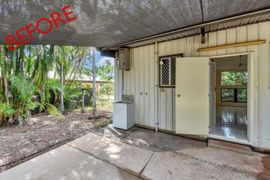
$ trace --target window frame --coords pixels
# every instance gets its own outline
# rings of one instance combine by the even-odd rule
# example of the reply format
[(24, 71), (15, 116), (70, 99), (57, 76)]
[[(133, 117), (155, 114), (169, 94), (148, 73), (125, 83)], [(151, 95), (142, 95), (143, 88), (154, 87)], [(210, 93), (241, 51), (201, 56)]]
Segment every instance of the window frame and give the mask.
[[(180, 58), (184, 57), (182, 53), (180, 54), (176, 54), (164, 56), (159, 56), (158, 61), (158, 79), (159, 77), (158, 83), (159, 81), (158, 87), (161, 88), (176, 88), (176, 82), (175, 85), (168, 86), (166, 85), (162, 86), (161, 77), (162, 77), (161, 74), (162, 76), (160, 61), (163, 59), (168, 58), (172, 59), (173, 58), (177, 59), (175, 58)], [(176, 66), (176, 62), (175, 64), (175, 74), (177, 69)], [(176, 74), (175, 75), (176, 77)]]
[[(238, 102), (238, 89), (247, 89), (248, 91), (248, 88), (240, 87), (234, 87), (236, 88), (230, 87), (221, 87), (220, 94), (220, 101), (223, 103), (235, 103), (244, 104), (248, 103), (248, 99), (246, 102)], [(230, 89), (234, 90), (234, 100), (233, 102), (229, 101), (223, 101), (222, 94), (222, 90), (225, 89)]]
[(248, 82), (246, 85), (241, 84), (243, 85), (237, 85), (236, 80), (234, 85), (223, 85), (223, 83), (222, 85), (223, 81), (222, 77), (223, 79), (223, 74), (221, 73), (228, 72), (235, 72), (235, 77), (236, 75), (236, 73), (239, 72), (247, 72), (248, 74), (248, 70), (224, 70), (220, 72), (221, 74), (220, 75), (221, 79), (220, 84), (221, 87), (227, 87), (242, 86), (248, 86)]

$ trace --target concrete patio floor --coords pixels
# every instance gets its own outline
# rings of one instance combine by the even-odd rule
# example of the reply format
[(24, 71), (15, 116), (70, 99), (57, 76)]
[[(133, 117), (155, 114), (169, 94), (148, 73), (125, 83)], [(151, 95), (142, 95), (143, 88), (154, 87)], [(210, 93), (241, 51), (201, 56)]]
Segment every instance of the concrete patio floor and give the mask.
[(72, 180), (94, 179), (101, 180), (129, 180), (148, 179), (155, 180), (210, 179), (253, 179), (270, 179), (270, 156), (265, 154), (255, 153), (248, 155), (226, 150), (207, 147), (206, 142), (202, 142), (162, 133), (156, 133), (152, 131), (134, 127), (128, 131), (114, 129), (111, 125), (96, 131), (40, 156), (0, 174), (0, 180), (53, 180), (51, 179)]

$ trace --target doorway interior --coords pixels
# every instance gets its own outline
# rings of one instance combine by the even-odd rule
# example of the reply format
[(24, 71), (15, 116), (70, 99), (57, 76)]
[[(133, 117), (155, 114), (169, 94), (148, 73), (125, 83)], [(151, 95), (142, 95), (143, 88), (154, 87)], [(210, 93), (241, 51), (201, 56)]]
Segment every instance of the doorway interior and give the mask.
[(219, 136), (225, 138), (239, 140), (248, 140), (248, 114), (247, 110), (248, 104), (248, 84), (249, 80), (248, 63), (248, 55), (239, 55), (235, 56), (215, 58), (211, 60), (211, 70), (210, 86), (213, 87), (211, 92), (212, 102), (213, 105), (210, 111), (211, 116), (210, 125), (210, 135)]

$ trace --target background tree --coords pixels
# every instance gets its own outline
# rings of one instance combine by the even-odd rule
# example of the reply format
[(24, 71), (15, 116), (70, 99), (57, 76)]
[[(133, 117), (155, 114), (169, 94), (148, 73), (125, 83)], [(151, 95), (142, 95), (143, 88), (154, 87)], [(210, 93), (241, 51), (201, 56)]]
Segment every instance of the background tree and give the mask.
[(92, 47), (92, 74), (93, 88), (92, 93), (93, 91), (93, 101), (92, 106), (93, 108), (92, 112), (92, 116), (95, 116), (93, 117), (97, 116), (96, 101), (96, 69), (95, 60), (96, 62), (95, 54), (96, 50), (95, 52), (95, 47)]
[(106, 60), (104, 65), (101, 66), (97, 68), (97, 73), (100, 77), (102, 80), (111, 81), (113, 80), (114, 76), (114, 67), (110, 61), (111, 60)]
[(108, 97), (108, 102), (110, 97), (112, 94), (113, 96), (114, 88), (114, 84), (112, 83), (107, 83), (103, 85), (102, 88), (102, 92), (106, 94)]

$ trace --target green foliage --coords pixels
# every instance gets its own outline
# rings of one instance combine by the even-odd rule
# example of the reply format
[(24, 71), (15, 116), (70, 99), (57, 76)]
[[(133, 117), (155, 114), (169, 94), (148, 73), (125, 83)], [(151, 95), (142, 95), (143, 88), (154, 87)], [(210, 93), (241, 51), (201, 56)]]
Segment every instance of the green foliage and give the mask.
[(102, 80), (111, 81), (113, 80), (114, 76), (114, 67), (110, 61), (108, 60), (106, 60), (106, 62), (102, 67), (101, 65), (98, 69), (97, 67), (97, 73), (101, 78)]
[[(0, 73), (0, 126), (9, 120), (15, 120), (21, 127), (29, 117), (30, 112), (47, 111), (51, 114), (60, 119), (64, 119), (64, 117), (55, 106), (60, 100), (61, 93), (64, 93), (64, 103), (68, 110), (74, 109), (81, 105), (82, 88), (80, 84), (76, 83), (75, 79), (75, 75), (81, 73), (91, 76), (92, 72), (89, 68), (89, 61), (92, 57), (90, 48), (82, 47), (59, 46), (49, 45), (32, 46), (28, 45), (24, 46), (20, 46), (16, 50), (11, 51), (8, 46), (1, 45), (0, 58)], [(113, 80), (113, 66), (109, 61), (99, 69), (102, 79), (107, 80)], [(92, 89), (88, 87), (85, 91), (85, 106), (89, 105), (91, 101)], [(104, 87), (104, 93), (111, 94), (112, 90), (112, 87)], [(48, 77), (49, 72), (55, 71), (54, 79)], [(60, 80), (62, 67), (63, 67), (63, 88)]]
[(95, 126), (100, 129), (100, 128), (105, 127), (108, 125), (113, 123), (113, 119), (111, 118), (109, 119), (102, 120), (98, 122), (97, 122)]
[(248, 72), (246, 71), (229, 71), (227, 72), (222, 72), (222, 85), (226, 86), (233, 85), (247, 85), (248, 81)]
[(64, 120), (65, 118), (65, 116), (64, 116), (60, 113), (56, 107), (48, 103), (45, 103), (46, 108), (47, 106), (47, 111), (52, 115), (61, 120)]
[(56, 100), (58, 96), (58, 92), (62, 92), (62, 89), (60, 81), (57, 79), (47, 79), (45, 82), (45, 89), (46, 97), (46, 101), (50, 101), (49, 100), (51, 96), (51, 92), (50, 94), (49, 90), (52, 90), (54, 94), (54, 95), (56, 98)]
[(226, 101), (230, 102), (234, 102), (235, 101), (234, 99), (235, 93), (234, 89), (237, 89), (237, 102), (247, 102), (247, 89), (241, 89), (242, 86), (246, 86), (248, 83), (248, 72), (246, 71), (230, 71), (226, 72), (222, 72), (222, 86), (226, 86), (230, 88), (228, 88), (222, 89), (222, 99), (225, 103)]
[(2, 117), (6, 118), (13, 115), (14, 113), (15, 115), (15, 111), (16, 112), (12, 106), (8, 107), (6, 103), (0, 103), (0, 117)]
[(10, 119), (18, 120), (20, 126), (22, 126), (26, 119), (29, 117), (30, 111), (38, 107), (40, 111), (47, 109), (48, 112), (60, 117), (56, 111), (56, 108), (48, 103), (51, 95), (49, 91), (52, 90), (56, 97), (62, 90), (59, 80), (52, 79), (48, 79), (47, 75), (49, 71), (53, 69), (54, 55), (54, 46), (20, 46), (17, 50), (11, 51), (8, 46), (1, 45), (1, 51), (0, 55), (1, 59), (0, 66), (1, 70), (0, 85), (0, 102), (1, 106), (0, 119), (0, 125)]
[(77, 108), (78, 108), (78, 99), (81, 99), (82, 94), (82, 90), (83, 89), (79, 88), (79, 84), (75, 82), (76, 83), (66, 86), (65, 85), (64, 92), (65, 92), (64, 95), (64, 102), (66, 110), (73, 110)]
[(101, 92), (107, 95), (108, 97), (108, 101), (111, 94), (112, 96), (114, 92), (114, 84), (112, 83), (105, 83), (107, 84), (102, 84), (101, 88)]

